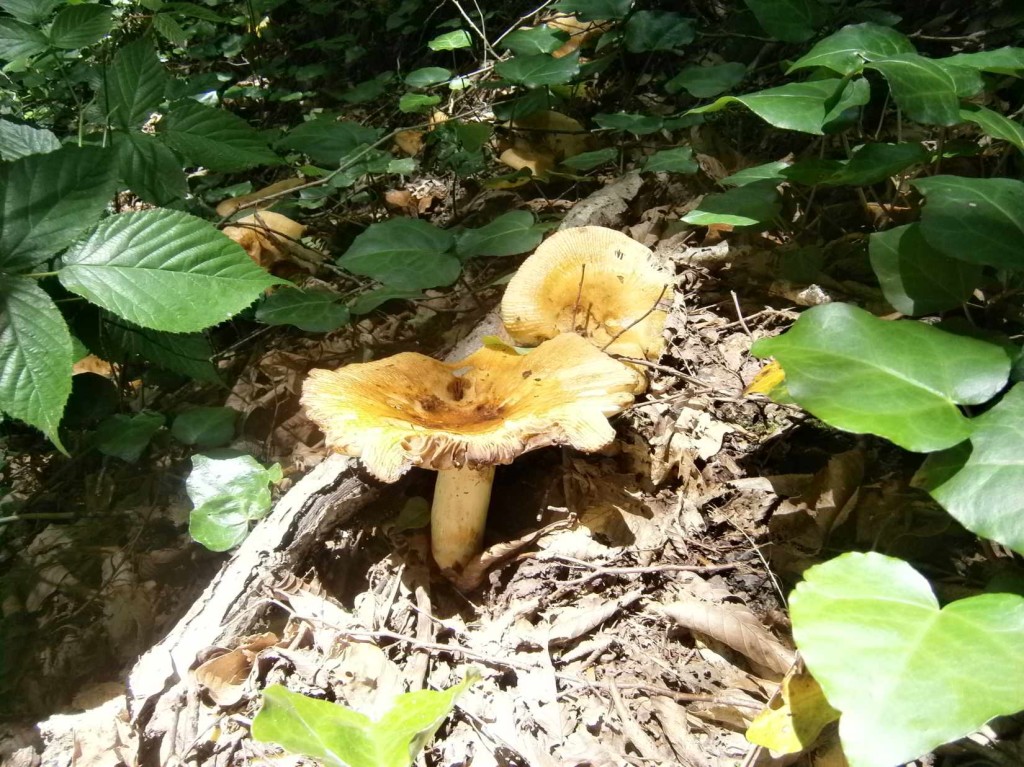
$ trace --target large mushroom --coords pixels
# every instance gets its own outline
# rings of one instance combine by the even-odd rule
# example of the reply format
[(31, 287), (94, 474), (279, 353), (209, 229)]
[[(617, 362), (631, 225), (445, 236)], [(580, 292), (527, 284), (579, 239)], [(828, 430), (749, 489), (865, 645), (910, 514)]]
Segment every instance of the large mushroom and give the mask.
[(323, 429), (329, 448), (340, 453), (360, 457), (367, 470), (382, 482), (394, 482), (413, 465), (439, 471), (431, 513), (432, 554), (442, 570), (458, 574), (481, 549), (495, 465), (508, 464), (524, 452), (551, 445), (566, 445), (591, 453), (611, 443), (615, 433), (607, 418), (632, 403), (637, 374), (575, 334), (562, 334), (525, 355), (484, 347), (460, 362), (446, 363), (415, 353), (402, 353), (378, 361), (352, 364), (336, 370), (312, 370), (305, 384), (302, 400), (310, 417)]
[(586, 226), (563, 230), (551, 236), (525, 261), (510, 281), (501, 305), (501, 318), (508, 333), (516, 343), (531, 346), (566, 332), (578, 333), (608, 353), (632, 358), (656, 360), (664, 349), (663, 329), (668, 315), (658, 304), (671, 296), (671, 278), (651, 264), (651, 250), (624, 234), (604, 227)]

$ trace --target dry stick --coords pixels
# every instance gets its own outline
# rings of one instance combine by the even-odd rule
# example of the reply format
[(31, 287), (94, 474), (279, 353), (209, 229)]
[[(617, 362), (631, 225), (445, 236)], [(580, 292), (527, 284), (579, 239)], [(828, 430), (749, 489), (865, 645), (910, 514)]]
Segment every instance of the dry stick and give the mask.
[(752, 333), (745, 320), (740, 306), (737, 294), (733, 289), (730, 293), (732, 297), (734, 306), (736, 310), (739, 323), (747, 335), (752, 338)]
[(679, 371), (673, 368), (646, 360), (613, 354), (614, 358), (624, 362), (638, 365), (662, 372), (680, 379), (697, 386), (701, 387), (707, 391), (712, 392), (716, 391), (714, 388), (694, 377)]
[(507, 36), (517, 29), (520, 25), (545, 9), (548, 6), (552, 4), (555, 0), (547, 0), (532, 11), (522, 16), (495, 40), (495, 46), (499, 43)]
[(573, 308), (571, 324), (572, 331), (576, 332), (576, 318), (580, 303), (585, 276), (586, 263), (581, 266), (581, 275), (576, 299)]
[[(477, 26), (471, 18), (461, 6), (457, 0), (451, 0), (452, 3), (472, 29), (481, 39), (485, 50), (483, 63), (487, 62), (487, 52), (496, 59), (501, 58), (493, 49), (488, 41), (485, 33), (481, 28)], [(481, 12), (481, 25), (483, 22), (483, 16)], [(477, 8), (479, 12), (478, 4)]]
[(614, 335), (600, 350), (604, 351), (619, 338), (642, 321), (657, 309), (658, 305), (668, 289), (668, 286), (664, 286), (655, 302), (645, 313)]

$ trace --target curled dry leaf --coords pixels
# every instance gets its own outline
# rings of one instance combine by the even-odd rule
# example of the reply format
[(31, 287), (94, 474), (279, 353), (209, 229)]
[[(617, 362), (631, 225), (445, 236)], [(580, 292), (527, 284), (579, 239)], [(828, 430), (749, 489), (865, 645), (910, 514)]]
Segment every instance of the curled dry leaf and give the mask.
[[(227, 199), (218, 204), (216, 210), (217, 216), (226, 217), (231, 215), (249, 203), (266, 198), (270, 196), (284, 192), (306, 183), (304, 178), (289, 178), (275, 183), (248, 194)], [(278, 198), (268, 199), (265, 203), (252, 206), (260, 209), (271, 206), (276, 202)]]
[(601, 36), (605, 31), (603, 22), (596, 21), (582, 22), (575, 15), (561, 14), (550, 18), (544, 21), (549, 27), (568, 33), (570, 37), (563, 45), (552, 53), (553, 58), (561, 58), (574, 52), (586, 43)]
[(268, 632), (243, 638), (240, 645), (233, 650), (216, 656), (204, 662), (193, 671), (196, 681), (205, 687), (213, 701), (223, 707), (229, 707), (241, 701), (245, 694), (244, 686), (258, 654), (263, 650), (277, 644), (279, 640), (276, 634)]
[(643, 594), (642, 589), (636, 589), (614, 600), (595, 595), (587, 602), (582, 601), (578, 606), (565, 609), (552, 623), (548, 631), (549, 644), (553, 646), (566, 644), (590, 632), (640, 599)]
[(695, 600), (658, 606), (658, 610), (684, 628), (707, 636), (725, 644), (739, 652), (758, 665), (780, 674), (785, 674), (793, 663), (796, 655), (765, 629), (754, 615), (744, 607), (732, 605), (716, 605)]
[(413, 156), (419, 153), (424, 148), (424, 141), (425, 131), (409, 129), (397, 132), (394, 137), (395, 143), (399, 150), (408, 155)]
[(303, 246), (299, 241), (306, 227), (283, 215), (270, 211), (262, 211), (243, 218), (224, 228), (223, 233), (243, 247), (253, 261), (263, 268), (268, 270), (275, 264), (282, 261), (290, 261), (301, 265), (308, 269), (323, 260), (321, 254)]
[(523, 146), (514, 146), (502, 152), (499, 158), (501, 162), (514, 170), (528, 169), (534, 177), (545, 177), (555, 165), (555, 159), (552, 153)]

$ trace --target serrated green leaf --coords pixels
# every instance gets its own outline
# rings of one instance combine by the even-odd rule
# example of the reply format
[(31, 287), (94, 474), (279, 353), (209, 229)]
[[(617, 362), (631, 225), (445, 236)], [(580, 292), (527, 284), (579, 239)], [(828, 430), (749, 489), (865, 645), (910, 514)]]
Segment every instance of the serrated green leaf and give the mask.
[(59, 311), (50, 298), (33, 280), (0, 275), (0, 411), (39, 429), (63, 452), (57, 429), (71, 389), (72, 361), (72, 346), (70, 333)]
[(559, 10), (576, 15), (582, 21), (609, 20), (618, 20), (626, 17), (632, 5), (632, 0), (558, 0), (553, 7)]
[(439, 51), (454, 50), (468, 47), (472, 45), (472, 41), (468, 33), (464, 30), (456, 30), (451, 32), (443, 34), (430, 40), (427, 45), (430, 50), (435, 51)]
[(81, 232), (97, 220), (116, 190), (116, 163), (112, 151), (91, 147), (82, 148), (64, 147), (46, 154), (34, 154), (10, 163), (0, 164), (0, 194), (3, 198), (0, 213), (0, 270), (12, 273), (28, 271), (45, 259), (69, 245)]
[(113, 22), (113, 8), (94, 4), (67, 5), (57, 15), (50, 29), (49, 38), (52, 45), (58, 48), (69, 50), (87, 47), (99, 41), (109, 33)]
[(915, 53), (905, 53), (876, 59), (864, 66), (879, 71), (887, 80), (894, 100), (909, 118), (925, 124), (952, 125), (960, 122), (959, 110), (960, 106), (957, 81), (951, 73), (950, 68)]
[(141, 326), (172, 332), (196, 331), (226, 320), (256, 300), (268, 286), (285, 283), (257, 267), (241, 247), (203, 220), (177, 211), (155, 209), (112, 216), (102, 221), (87, 238), (66, 254), (59, 278), (64, 287), (119, 316)]
[(302, 290), (285, 287), (278, 290), (261, 301), (256, 310), (256, 320), (269, 325), (292, 325), (307, 332), (322, 333), (329, 332), (348, 323), (350, 319), (350, 312), (347, 306), (341, 303), (341, 296), (329, 290)]
[(619, 149), (612, 147), (607, 147), (602, 149), (584, 153), (567, 158), (560, 164), (574, 170), (586, 171), (613, 161), (617, 160), (619, 155)]
[(175, 45), (182, 46), (186, 44), (190, 36), (173, 17), (166, 13), (157, 13), (153, 18), (153, 27), (157, 32), (162, 37)]
[(400, 98), (398, 104), (399, 111), (406, 113), (423, 112), (438, 105), (441, 100), (440, 96), (429, 94), (405, 93)]
[(169, 148), (150, 135), (137, 132), (117, 132), (114, 137), (114, 144), (118, 157), (118, 168), (121, 180), (140, 198), (156, 205), (166, 205), (184, 198), (188, 193), (187, 179), (176, 156)]
[(388, 287), (381, 287), (362, 294), (349, 304), (349, 309), (353, 315), (360, 315), (367, 314), (375, 310), (388, 301), (400, 299), (421, 299), (425, 297), (421, 290), (405, 290)]
[(688, 174), (697, 173), (699, 166), (694, 158), (692, 148), (687, 146), (659, 151), (646, 158), (642, 168), (643, 172), (666, 172)]
[(441, 691), (421, 690), (396, 696), (393, 704), (378, 721), (344, 706), (310, 698), (290, 691), (279, 684), (264, 689), (264, 704), (251, 724), (255, 740), (276, 742), (292, 753), (304, 754), (334, 767), (410, 767), (450, 713), (457, 698), (476, 677), (468, 675), (462, 683)]
[(739, 187), (762, 181), (771, 181), (779, 183), (787, 179), (782, 172), (790, 166), (790, 162), (783, 160), (768, 163), (743, 169), (720, 180), (719, 184), (726, 187)]
[(0, 60), (11, 60), (30, 57), (44, 52), (49, 49), (49, 43), (47, 38), (39, 29), (12, 18), (0, 18)]
[(105, 74), (98, 98), (98, 103), (112, 125), (127, 130), (139, 127), (162, 102), (168, 78), (166, 71), (160, 62), (151, 42), (144, 38), (119, 48)]
[(768, 222), (778, 214), (781, 209), (781, 200), (774, 182), (758, 182), (730, 189), (725, 192), (706, 195), (695, 209), (683, 216), (681, 220), (694, 225), (705, 226), (715, 224), (722, 224), (734, 226), (749, 226)]
[(368, 144), (373, 144), (379, 137), (379, 131), (351, 121), (338, 121), (332, 116), (323, 116), (301, 124), (289, 131), (287, 135), (276, 144), (280, 147), (301, 152), (308, 155), (313, 161), (329, 167), (337, 167), (345, 156)]
[(1024, 68), (1024, 48), (1018, 47), (1005, 47), (994, 50), (972, 53), (958, 54), (941, 59), (941, 63), (1000, 74), (1020, 76)]
[(552, 53), (560, 48), (569, 37), (567, 33), (544, 25), (523, 29), (516, 29), (501, 39), (500, 45), (510, 50), (517, 56)]
[(684, 89), (696, 98), (710, 98), (733, 88), (743, 80), (746, 74), (746, 68), (743, 64), (735, 62), (729, 62), (718, 65), (686, 67), (677, 75), (665, 83), (666, 90), (670, 93), (677, 93)]
[(812, 49), (789, 67), (788, 73), (804, 68), (823, 67), (844, 75), (859, 73), (867, 62), (896, 55), (915, 52), (914, 46), (907, 37), (893, 29), (869, 22), (846, 26), (815, 44)]
[(445, 82), (452, 77), (452, 72), (446, 68), (438, 67), (425, 67), (413, 71), (406, 75), (404, 79), (405, 84), (411, 87), (418, 88), (424, 88)]
[(189, 531), (193, 539), (212, 551), (226, 551), (240, 544), (247, 536), (251, 522), (261, 519), (270, 510), (272, 497), (268, 485), (280, 481), (282, 474), (280, 466), (276, 464), (267, 469), (249, 455), (224, 458), (195, 454), (192, 458), (193, 468), (186, 482), (186, 491), (194, 507), (190, 514)]
[(530, 251), (537, 247), (543, 238), (543, 231), (536, 226), (533, 214), (528, 211), (510, 211), (501, 215), (483, 227), (465, 230), (457, 239), (456, 250), (460, 258), (465, 259), (481, 256), (490, 256), (497, 257), (514, 255)]
[(230, 19), (217, 13), (210, 8), (191, 2), (168, 2), (161, 4), (160, 13), (170, 13), (186, 17), (194, 18), (215, 23), (230, 23)]
[(1010, 142), (1024, 153), (1024, 125), (1017, 121), (1013, 120), (998, 112), (976, 105), (965, 105), (960, 111), (961, 119), (977, 124), (985, 133), (994, 138)]
[(48, 130), (35, 128), (26, 124), (17, 123), (0, 118), (0, 160), (11, 161), (35, 154), (44, 154), (59, 149), (61, 145), (55, 134)]
[(638, 136), (654, 133), (662, 129), (663, 125), (663, 119), (657, 115), (635, 114), (621, 112), (613, 114), (601, 113), (596, 114), (593, 119), (602, 128), (618, 131), (628, 131)]
[(812, 37), (817, 29), (827, 21), (829, 13), (828, 8), (816, 0), (743, 0), (763, 29), (774, 38), (786, 42), (803, 42)]
[(66, 0), (0, 0), (0, 7), (19, 21), (32, 25), (37, 25), (46, 20), (57, 7)]
[(76, 326), (76, 331), (83, 335), (87, 344), (101, 358), (113, 363), (125, 364), (150, 363), (162, 368), (200, 381), (219, 383), (220, 378), (212, 361), (213, 349), (209, 339), (200, 333), (186, 334), (167, 333), (138, 326), (101, 311), (99, 320), (84, 327)]
[(579, 52), (575, 51), (569, 55), (558, 58), (545, 54), (518, 56), (495, 64), (494, 71), (500, 76), (512, 82), (532, 87), (563, 84), (571, 81), (580, 73)]
[(1024, 182), (1007, 178), (977, 179), (954, 176), (936, 176), (912, 182), (927, 198), (921, 217), (921, 231), (925, 239), (936, 249), (948, 256), (973, 263), (1012, 269), (1024, 269)]
[(172, 436), (183, 444), (196, 446), (202, 449), (220, 447), (230, 442), (234, 438), (236, 424), (239, 414), (236, 410), (226, 407), (199, 407), (182, 412), (174, 418), (171, 429)]
[(159, 133), (170, 146), (195, 165), (205, 166), (211, 170), (223, 172), (234, 172), (262, 165), (275, 165), (281, 162), (280, 158), (270, 150), (264, 137), (241, 118), (225, 110), (206, 106), (195, 101), (185, 100), (176, 102), (158, 126)]
[(828, 79), (814, 81), (792, 83), (739, 96), (725, 96), (708, 105), (690, 110), (687, 114), (700, 114), (722, 110), (735, 102), (741, 104), (775, 127), (815, 134), (823, 134), (823, 125), (833, 117), (832, 111), (836, 103), (842, 99), (845, 89), (855, 85), (842, 79)]
[(774, 356), (785, 372), (788, 394), (802, 407), (830, 425), (844, 431), (875, 434), (917, 453), (945, 449), (969, 437), (971, 424), (957, 406), (984, 403), (1001, 390), (1009, 376), (1010, 360), (1005, 350), (993, 344), (949, 333), (916, 321), (885, 321), (849, 304), (833, 303), (810, 308), (784, 335), (757, 341), (750, 351), (758, 357)]
[(151, 413), (142, 413), (135, 415), (115, 414), (98, 425), (95, 436), (95, 447), (105, 455), (116, 457), (129, 463), (136, 463), (158, 430), (164, 426), (165, 419), (163, 415)]
[(909, 316), (918, 316), (955, 308), (968, 298), (981, 281), (982, 271), (980, 266), (944, 256), (929, 245), (921, 234), (918, 223), (871, 234), (869, 250), (871, 263), (887, 301), (898, 311)]
[(402, 290), (416, 290), (453, 284), (461, 270), (461, 262), (452, 252), (455, 242), (452, 234), (419, 219), (396, 218), (382, 223), (373, 224), (355, 239), (352, 245), (338, 261), (338, 265), (352, 273), (372, 278), (390, 287)]
[(996, 716), (1024, 709), (1024, 689), (1020, 671), (1024, 666), (1024, 598), (1011, 594), (985, 594), (955, 601), (941, 608), (926, 579), (904, 562), (876, 553), (849, 553), (805, 571), (805, 580), (796, 587), (790, 602), (794, 639), (807, 666), (824, 691), (830, 704), (842, 712), (839, 729), (844, 752), (852, 767), (887, 767), (908, 762), (945, 743), (969, 734)]
[(623, 43), (627, 51), (634, 53), (675, 50), (692, 42), (696, 34), (692, 20), (672, 11), (656, 11), (640, 10), (629, 16), (624, 27)]

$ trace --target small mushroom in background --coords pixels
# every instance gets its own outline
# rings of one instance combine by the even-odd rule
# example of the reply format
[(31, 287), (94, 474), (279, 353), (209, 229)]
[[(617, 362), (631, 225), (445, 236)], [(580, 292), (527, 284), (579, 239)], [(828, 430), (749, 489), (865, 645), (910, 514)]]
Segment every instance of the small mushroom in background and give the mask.
[(501, 317), (508, 334), (517, 344), (531, 346), (566, 332), (581, 334), (606, 353), (637, 359), (657, 360), (664, 348), (663, 333), (668, 313), (658, 306), (662, 299), (671, 299), (673, 278), (652, 266), (650, 249), (617, 231), (599, 226), (586, 226), (563, 230), (551, 236), (525, 261), (510, 281), (501, 304)]
[(360, 457), (367, 470), (382, 482), (396, 482), (412, 465), (439, 471), (431, 513), (431, 542), (434, 559), (445, 574), (456, 575), (481, 551), (495, 465), (511, 463), (519, 454), (550, 445), (566, 445), (590, 453), (610, 444), (616, 434), (607, 419), (632, 403), (637, 374), (575, 334), (562, 334), (525, 355), (484, 347), (460, 362), (446, 363), (415, 353), (402, 353), (378, 361), (352, 364), (334, 371), (312, 370), (304, 386), (302, 401), (310, 417), (324, 431), (327, 445), (336, 452)]

